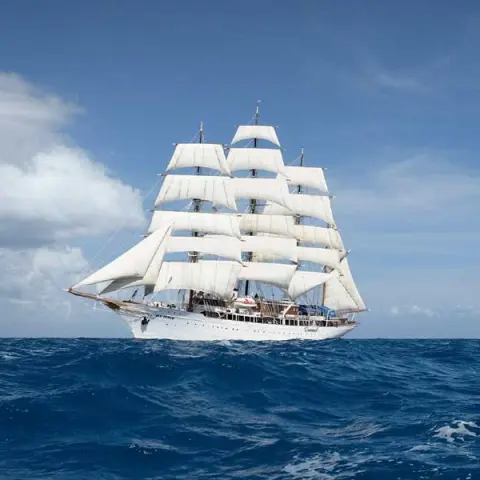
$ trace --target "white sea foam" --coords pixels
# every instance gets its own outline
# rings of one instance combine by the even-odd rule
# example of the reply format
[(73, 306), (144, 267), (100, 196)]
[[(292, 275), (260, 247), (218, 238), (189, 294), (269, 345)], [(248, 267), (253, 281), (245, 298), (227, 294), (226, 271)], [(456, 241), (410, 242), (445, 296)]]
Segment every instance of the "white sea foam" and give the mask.
[(422, 451), (426, 451), (430, 450), (430, 446), (426, 445), (417, 445), (408, 450), (409, 452)]
[(435, 432), (434, 437), (445, 439), (447, 442), (452, 443), (457, 440), (464, 441), (465, 437), (476, 437), (477, 433), (471, 429), (480, 429), (479, 425), (471, 421), (454, 420), (452, 423), (453, 426), (448, 425), (438, 428)]
[(360, 466), (365, 463), (374, 461), (373, 455), (365, 455), (359, 452), (349, 454), (344, 459), (339, 452), (334, 451), (315, 455), (309, 458), (301, 460), (297, 457), (282, 469), (289, 474), (295, 479), (310, 480), (310, 479), (321, 480), (330, 480), (351, 479), (356, 475), (365, 471)]
[(129, 449), (135, 449), (139, 451), (145, 455), (150, 455), (154, 452), (162, 450), (167, 451), (173, 451), (177, 449), (167, 444), (157, 440), (146, 440), (136, 439), (129, 444)]
[(359, 421), (355, 420), (354, 422), (342, 428), (325, 428), (319, 429), (320, 433), (327, 436), (363, 440), (365, 440), (369, 437), (379, 432), (383, 431), (388, 427), (371, 422), (367, 422)]
[(293, 478), (329, 480), (334, 478), (331, 473), (339, 463), (341, 459), (339, 452), (334, 452), (326, 455), (316, 455), (310, 458), (300, 461), (296, 458), (293, 463), (289, 464), (284, 467), (284, 471), (290, 474)]
[(20, 356), (18, 355), (7, 353), (0, 353), (1, 358), (4, 360), (8, 361), (15, 360), (20, 358)]

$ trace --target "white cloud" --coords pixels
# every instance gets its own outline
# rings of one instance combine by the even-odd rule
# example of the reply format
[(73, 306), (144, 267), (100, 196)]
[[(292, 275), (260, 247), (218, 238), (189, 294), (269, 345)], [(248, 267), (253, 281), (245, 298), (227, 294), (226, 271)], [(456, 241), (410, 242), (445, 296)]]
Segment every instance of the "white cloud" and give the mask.
[[(407, 322), (405, 329), (411, 328), (420, 316), (433, 319), (421, 333), (427, 336), (429, 327), (436, 336), (434, 324), (438, 324), (444, 333), (449, 331), (448, 320), (456, 322), (460, 315), (465, 319), (459, 332), (480, 335), (480, 323), (476, 312), (480, 311), (478, 268), (480, 253), (477, 246), (480, 242), (480, 223), (478, 213), (480, 202), (480, 172), (473, 161), (458, 152), (440, 152), (426, 151), (404, 155), (387, 150), (380, 161), (376, 157), (364, 162), (352, 176), (344, 172), (330, 182), (337, 196), (332, 206), (347, 247), (352, 249), (350, 263), (360, 291), (372, 311), (364, 317), (368, 325), (368, 317), (383, 316), (386, 321), (377, 323), (377, 329), (384, 334), (390, 331), (392, 322)], [(457, 304), (471, 306), (458, 308)]]
[(394, 316), (415, 315), (429, 317), (433, 317), (437, 315), (431, 308), (420, 307), (416, 305), (406, 305), (404, 306), (395, 306), (391, 307), (389, 313)]
[(458, 315), (465, 316), (473, 316), (477, 318), (480, 324), (480, 306), (476, 306), (471, 304), (465, 304), (463, 305), (456, 305), (454, 310)]
[(464, 166), (460, 155), (453, 154), (457, 161), (451, 160), (448, 152), (436, 152), (430, 151), (404, 155), (403, 157), (388, 151), (383, 155), (384, 161), (365, 161), (365, 169), (355, 174), (355, 183), (339, 182), (335, 190), (339, 192), (334, 204), (343, 215), (351, 216), (362, 222), (366, 221), (376, 223), (380, 220), (389, 220), (398, 224), (404, 223), (410, 225), (412, 221), (429, 224), (440, 219), (442, 224), (450, 224), (449, 232), (451, 232), (451, 220), (462, 220), (474, 214), (480, 201), (480, 172), (475, 168)]
[(403, 90), (417, 90), (423, 87), (417, 78), (407, 76), (395, 75), (391, 73), (382, 72), (378, 72), (372, 76), (374, 82), (380, 86), (394, 89)]
[(47, 94), (24, 80), (19, 75), (0, 73), (0, 163), (28, 164), (36, 154), (55, 145), (63, 144), (69, 140), (62, 132), (63, 128), (80, 109), (73, 105), (66, 103), (56, 96)]
[(62, 133), (62, 129), (76, 110), (56, 97), (45, 95), (16, 76), (0, 74), (0, 246), (23, 245), (37, 246), (45, 243), (85, 236), (104, 235), (124, 225), (130, 228), (140, 228), (144, 223), (141, 199), (138, 191), (111, 176), (104, 165), (92, 160), (86, 151), (71, 145)]
[[(105, 236), (122, 228), (139, 230), (145, 223), (140, 192), (112, 176), (103, 164), (93, 160), (88, 152), (78, 147), (64, 132), (66, 125), (80, 109), (55, 96), (47, 94), (15, 75), (0, 73), (0, 296), (5, 309), (1, 320), (0, 335), (45, 335), (81, 332), (88, 335), (82, 325), (103, 325), (83, 320), (89, 317), (91, 309), (86, 310), (81, 302), (74, 302), (81, 316), (72, 315), (70, 296), (62, 290), (87, 273), (89, 266), (80, 248), (72, 246), (80, 237)], [(98, 326), (91, 330), (99, 335)], [(69, 323), (75, 316), (77, 323)]]
[(435, 80), (439, 81), (437, 73), (444, 73), (444, 65), (437, 61), (427, 61), (425, 65), (421, 67), (415, 66), (399, 68), (392, 68), (380, 59), (372, 49), (358, 43), (358, 38), (353, 42), (348, 42), (343, 45), (345, 55), (318, 55), (318, 49), (306, 55), (301, 65), (304, 73), (303, 77), (309, 82), (313, 80), (317, 83), (333, 85), (335, 89), (343, 89), (347, 95), (358, 94), (366, 95), (371, 98), (378, 97), (405, 95), (414, 96), (417, 100), (420, 98), (419, 94), (429, 94), (437, 89)]
[(0, 165), (0, 244), (9, 245), (21, 243), (35, 245), (56, 241), (63, 241), (80, 237), (106, 234), (124, 225), (139, 228), (143, 223), (140, 194), (120, 181), (109, 176), (103, 165), (93, 162), (83, 150), (62, 146), (57, 146), (48, 151), (36, 154), (26, 166), (6, 164)]
[(123, 337), (129, 334), (117, 316), (94, 309), (94, 304), (85, 300), (74, 298), (63, 289), (78, 280), (88, 270), (89, 265), (80, 248), (64, 246), (62, 247), (44, 247), (15, 251), (11, 249), (0, 249), (0, 295), (3, 313), (0, 319), (0, 336), (112, 336)]
[(84, 258), (80, 248), (64, 246), (65, 247), (44, 247), (22, 250), (0, 249), (0, 295), (9, 302), (30, 307), (34, 310), (41, 308), (57, 312), (59, 308), (68, 309), (68, 299), (62, 288), (72, 284), (83, 273), (89, 268), (88, 261)]

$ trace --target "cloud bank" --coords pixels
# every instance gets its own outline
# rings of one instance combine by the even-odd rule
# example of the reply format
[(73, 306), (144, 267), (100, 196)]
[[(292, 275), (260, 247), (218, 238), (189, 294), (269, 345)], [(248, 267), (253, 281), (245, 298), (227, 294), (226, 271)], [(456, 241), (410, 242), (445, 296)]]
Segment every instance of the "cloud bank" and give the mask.
[(28, 247), (59, 241), (65, 241), (83, 236), (99, 236), (107, 234), (125, 224), (133, 228), (140, 228), (144, 221), (140, 196), (138, 191), (111, 176), (105, 166), (91, 159), (88, 153), (78, 147), (70, 145), (62, 131), (76, 109), (57, 98), (46, 95), (32, 87), (19, 77), (0, 74), (0, 246), (13, 247), (21, 246)]
[(352, 248), (351, 263), (360, 291), (371, 310), (359, 335), (379, 331), (388, 336), (444, 336), (448, 337), (480, 335), (480, 303), (477, 291), (480, 286), (478, 267), (480, 263), (480, 219), (477, 214), (480, 203), (480, 174), (474, 160), (461, 152), (437, 151), (429, 150), (410, 152), (384, 150), (379, 161), (374, 155), (360, 167), (354, 176), (340, 176), (333, 178), (334, 190), (338, 195), (334, 202), (334, 210), (337, 214), (337, 221), (346, 238), (346, 246)]
[[(35, 318), (54, 325), (58, 317), (65, 318), (70, 315), (70, 300), (61, 289), (73, 282), (90, 267), (76, 241), (83, 237), (104, 236), (123, 228), (140, 229), (145, 223), (140, 192), (115, 177), (103, 164), (94, 160), (88, 152), (76, 145), (65, 133), (66, 126), (81, 109), (33, 86), (17, 75), (0, 73), (0, 295), (9, 306), (8, 318), (4, 318), (3, 333), (11, 331), (12, 317), (22, 318), (33, 312)], [(41, 330), (48, 334), (47, 327)]]

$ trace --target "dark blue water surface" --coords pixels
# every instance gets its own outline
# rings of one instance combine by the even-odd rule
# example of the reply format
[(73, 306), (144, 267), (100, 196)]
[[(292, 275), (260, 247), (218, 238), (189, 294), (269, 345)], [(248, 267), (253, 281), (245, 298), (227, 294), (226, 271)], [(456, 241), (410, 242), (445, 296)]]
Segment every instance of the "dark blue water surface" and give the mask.
[(480, 341), (412, 341), (342, 340), (326, 342), (247, 343), (180, 343), (165, 341), (102, 340), (0, 340), (0, 479), (255, 479), (480, 479)]

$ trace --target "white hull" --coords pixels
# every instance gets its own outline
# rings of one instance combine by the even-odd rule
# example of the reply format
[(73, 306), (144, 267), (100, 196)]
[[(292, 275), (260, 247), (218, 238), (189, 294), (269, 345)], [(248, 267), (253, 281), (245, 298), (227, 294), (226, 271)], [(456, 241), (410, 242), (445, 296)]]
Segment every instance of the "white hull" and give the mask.
[(324, 340), (342, 337), (355, 328), (358, 324), (351, 324), (339, 326), (312, 327), (280, 325), (244, 322), (206, 317), (198, 313), (191, 313), (186, 311), (163, 308), (159, 308), (156, 317), (151, 318), (146, 326), (142, 325), (142, 318), (122, 315), (132, 332), (133, 337), (141, 339), (164, 339), (190, 341), (241, 340), (246, 341), (281, 341), (298, 339), (307, 340)]

